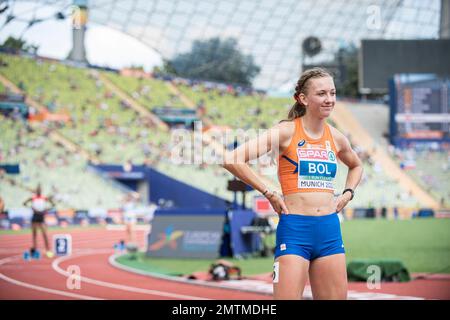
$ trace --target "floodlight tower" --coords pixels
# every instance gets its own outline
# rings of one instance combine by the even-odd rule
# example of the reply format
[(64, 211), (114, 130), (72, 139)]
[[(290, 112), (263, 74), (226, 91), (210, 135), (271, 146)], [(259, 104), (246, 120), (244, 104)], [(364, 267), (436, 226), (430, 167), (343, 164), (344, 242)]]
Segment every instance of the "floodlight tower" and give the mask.
[(73, 0), (72, 24), (73, 44), (72, 49), (69, 54), (68, 59), (76, 62), (83, 63), (87, 63), (85, 46), (84, 42), (87, 22), (88, 18), (88, 0)]

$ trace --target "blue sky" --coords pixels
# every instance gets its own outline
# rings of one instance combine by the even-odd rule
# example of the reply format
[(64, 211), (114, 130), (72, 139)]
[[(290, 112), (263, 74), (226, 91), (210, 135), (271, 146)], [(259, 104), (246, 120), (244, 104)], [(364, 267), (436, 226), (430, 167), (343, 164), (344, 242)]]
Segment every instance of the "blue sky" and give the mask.
[[(143, 65), (146, 71), (151, 71), (154, 65), (161, 65), (161, 59), (159, 54), (139, 41), (129, 36), (115, 30), (99, 25), (89, 23), (86, 35), (85, 43), (89, 62), (98, 65), (119, 68), (135, 65)], [(23, 21), (12, 21), (0, 30), (0, 44), (9, 36), (19, 37), (23, 32), (23, 38), (29, 43), (39, 45), (38, 55), (60, 59), (66, 58), (72, 46), (72, 32), (71, 19), (61, 20), (52, 19), (36, 24), (24, 32), (28, 24)], [(34, 5), (28, 2), (23, 3), (15, 2), (15, 12), (26, 12), (20, 15), (21, 19), (26, 20), (32, 20), (32, 13), (26, 14)], [(39, 17), (45, 17), (50, 16), (55, 12), (55, 8), (49, 7), (44, 7), (39, 10)], [(4, 25), (5, 15), (0, 15), (0, 25)]]

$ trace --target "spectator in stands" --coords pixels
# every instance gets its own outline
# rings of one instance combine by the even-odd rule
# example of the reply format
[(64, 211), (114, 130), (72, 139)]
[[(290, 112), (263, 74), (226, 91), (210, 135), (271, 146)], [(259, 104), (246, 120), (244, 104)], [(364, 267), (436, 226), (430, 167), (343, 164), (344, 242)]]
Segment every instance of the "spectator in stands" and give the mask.
[(46, 254), (48, 258), (53, 258), (53, 253), (50, 249), (47, 233), (46, 225), (44, 220), (46, 212), (48, 211), (48, 204), (50, 203), (53, 208), (55, 205), (51, 197), (47, 197), (43, 196), (41, 192), (41, 188), (40, 184), (39, 184), (34, 195), (23, 203), (26, 207), (31, 201), (31, 207), (33, 211), (32, 221), (32, 247), (31, 251), (35, 251), (37, 248), (37, 232), (39, 228), (42, 233), (46, 250)]
[[(277, 234), (274, 269), (274, 299), (298, 299), (302, 297), (308, 274), (314, 299), (347, 299), (347, 278), (344, 246), (341, 234), (338, 214), (352, 199), (356, 188), (360, 182), (363, 170), (362, 163), (344, 135), (326, 122), (334, 107), (336, 100), (336, 91), (331, 74), (324, 69), (314, 68), (304, 72), (298, 81), (294, 94), (295, 102), (289, 113), (288, 118), (255, 139), (246, 142), (235, 149), (226, 153), (223, 166), (235, 176), (250, 185), (266, 197), (280, 217), (277, 229)], [(265, 184), (249, 166), (248, 162), (272, 151), (279, 155), (278, 174), (284, 196), (268, 189)], [(334, 199), (334, 183), (337, 172), (337, 157), (348, 167), (345, 189), (340, 196)]]

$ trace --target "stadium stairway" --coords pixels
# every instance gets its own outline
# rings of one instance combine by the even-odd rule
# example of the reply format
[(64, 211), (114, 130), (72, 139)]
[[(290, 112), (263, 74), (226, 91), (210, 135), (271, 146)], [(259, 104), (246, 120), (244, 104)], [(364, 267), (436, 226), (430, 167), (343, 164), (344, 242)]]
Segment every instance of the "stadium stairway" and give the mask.
[[(156, 117), (154, 114), (141, 105), (134, 99), (131, 97), (123, 90), (114, 84), (105, 76), (99, 73), (99, 77), (112, 92), (121, 98), (127, 101), (133, 108), (138, 113), (143, 116), (147, 116)], [(206, 146), (212, 147), (218, 156), (222, 156), (225, 151), (225, 147), (215, 141), (211, 135), (207, 131), (202, 133), (202, 140)], [(196, 104), (189, 98), (180, 91), (174, 84), (170, 82), (165, 82), (171, 92), (179, 98), (187, 107), (192, 108), (196, 108)], [(257, 176), (265, 183), (268, 188), (276, 191), (281, 192), (280, 186), (274, 184), (271, 180), (257, 173)], [(210, 120), (205, 117), (202, 118), (202, 123), (209, 127), (214, 125)], [(167, 125), (158, 118), (159, 123), (160, 121), (165, 126), (164, 130), (168, 129)]]
[[(166, 84), (168, 88), (174, 95), (178, 96), (181, 101), (188, 107), (194, 109), (196, 108), (196, 104), (189, 98), (180, 91), (177, 86), (170, 82), (166, 82)], [(208, 127), (214, 125), (211, 121), (211, 120), (205, 117), (204, 117), (200, 120)]]
[[(212, 147), (219, 156), (222, 156), (226, 150), (224, 146), (214, 141), (214, 140), (207, 130), (202, 136), (203, 140), (207, 145)], [(191, 108), (196, 108), (196, 104), (188, 97), (185, 95), (172, 83), (167, 82), (168, 87), (171, 92), (179, 97), (181, 101)], [(255, 171), (255, 173), (262, 182), (266, 185), (268, 189), (278, 191), (276, 192), (281, 193), (281, 189), (279, 185), (276, 184), (271, 180)], [(209, 127), (214, 126), (214, 123), (209, 119), (205, 117), (200, 118), (204, 124)]]
[[(23, 192), (27, 193), (32, 194), (36, 191), (34, 188), (29, 187), (22, 183), (19, 179), (15, 179), (11, 178), (6, 175), (2, 175), (4, 176), (0, 177), (0, 181), (4, 181), (4, 182), (9, 184), (9, 188), (13, 188), (12, 191), (14, 192), (13, 197), (18, 197), (19, 196), (19, 192)], [(53, 202), (57, 205), (63, 205), (67, 207), (67, 203), (64, 200), (60, 199), (53, 199)], [(4, 184), (3, 186), (2, 184), (3, 190), (2, 189), (3, 193), (5, 190), (6, 184)]]
[(180, 99), (187, 107), (195, 109), (196, 107), (195, 103), (181, 92), (177, 87), (177, 86), (170, 82), (167, 82), (166, 80), (166, 84), (169, 90), (174, 94), (180, 98)]
[[(50, 130), (49, 135), (50, 139), (56, 143), (60, 144), (65, 147), (69, 152), (81, 154), (84, 158), (90, 161), (95, 164), (100, 164), (100, 159), (90, 153), (79, 145), (72, 141), (68, 138), (56, 130)], [(47, 108), (30, 98), (21, 90), (17, 86), (4, 76), (0, 74), (0, 82), (13, 93), (17, 94), (26, 95), (25, 103), (30, 106), (41, 112), (48, 112)]]
[[(19, 191), (24, 191), (28, 193), (34, 193), (35, 189), (28, 186), (23, 183), (18, 179), (14, 179), (10, 177), (6, 174), (0, 176), (0, 181), (4, 181), (4, 182), (9, 184), (10, 188), (16, 188), (16, 191), (21, 190)], [(59, 200), (54, 200), (55, 203), (61, 204), (64, 202)], [(15, 192), (14, 191), (14, 196), (16, 197), (19, 195)], [(1, 186), (6, 187), (5, 183)], [(2, 117), (0, 114), (0, 119), (1, 121)]]
[(8, 183), (12, 186), (18, 187), (19, 188), (23, 190), (31, 193), (35, 192), (35, 190), (29, 187), (28, 187), (19, 181), (11, 178), (6, 175), (4, 175), (0, 177), (0, 180), (2, 180)]
[(399, 185), (408, 192), (410, 192), (421, 202), (422, 206), (438, 209), (440, 207), (438, 202), (418, 185), (415, 181), (401, 170), (401, 169), (389, 155), (383, 147), (376, 143), (367, 131), (357, 120), (349, 109), (342, 102), (338, 102), (331, 116), (331, 120), (335, 122), (341, 130), (344, 128), (346, 129), (345, 135), (350, 134), (353, 141), (357, 144), (365, 147), (375, 162), (379, 163), (387, 174), (392, 178), (398, 181)]
[(161, 129), (168, 132), (168, 125), (161, 120), (154, 114), (146, 108), (140, 104), (132, 98), (126, 93), (118, 87), (111, 81), (107, 77), (100, 73), (98, 73), (98, 78), (104, 83), (107, 88), (113, 92), (121, 99), (125, 101), (139, 114), (143, 117), (150, 119), (151, 122), (156, 125)]

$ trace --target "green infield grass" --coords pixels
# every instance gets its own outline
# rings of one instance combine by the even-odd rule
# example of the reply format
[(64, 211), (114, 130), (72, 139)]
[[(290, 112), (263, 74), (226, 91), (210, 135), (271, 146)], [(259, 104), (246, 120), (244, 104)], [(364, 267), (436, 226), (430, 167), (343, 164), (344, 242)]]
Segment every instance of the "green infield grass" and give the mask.
[[(394, 259), (402, 261), (410, 272), (415, 273), (421, 272), (436, 273), (450, 273), (450, 219), (443, 219), (426, 218), (406, 220), (359, 219), (344, 221), (341, 226), (346, 251), (347, 263), (355, 259)], [(146, 257), (145, 253), (139, 253), (133, 258), (129, 255), (125, 255), (118, 258), (118, 262), (137, 269), (165, 274), (186, 275), (199, 271), (207, 271), (214, 259), (170, 259), (164, 258)], [(251, 275), (272, 272), (273, 257), (249, 257), (245, 259), (224, 258), (239, 266), (242, 270), (244, 275)]]

